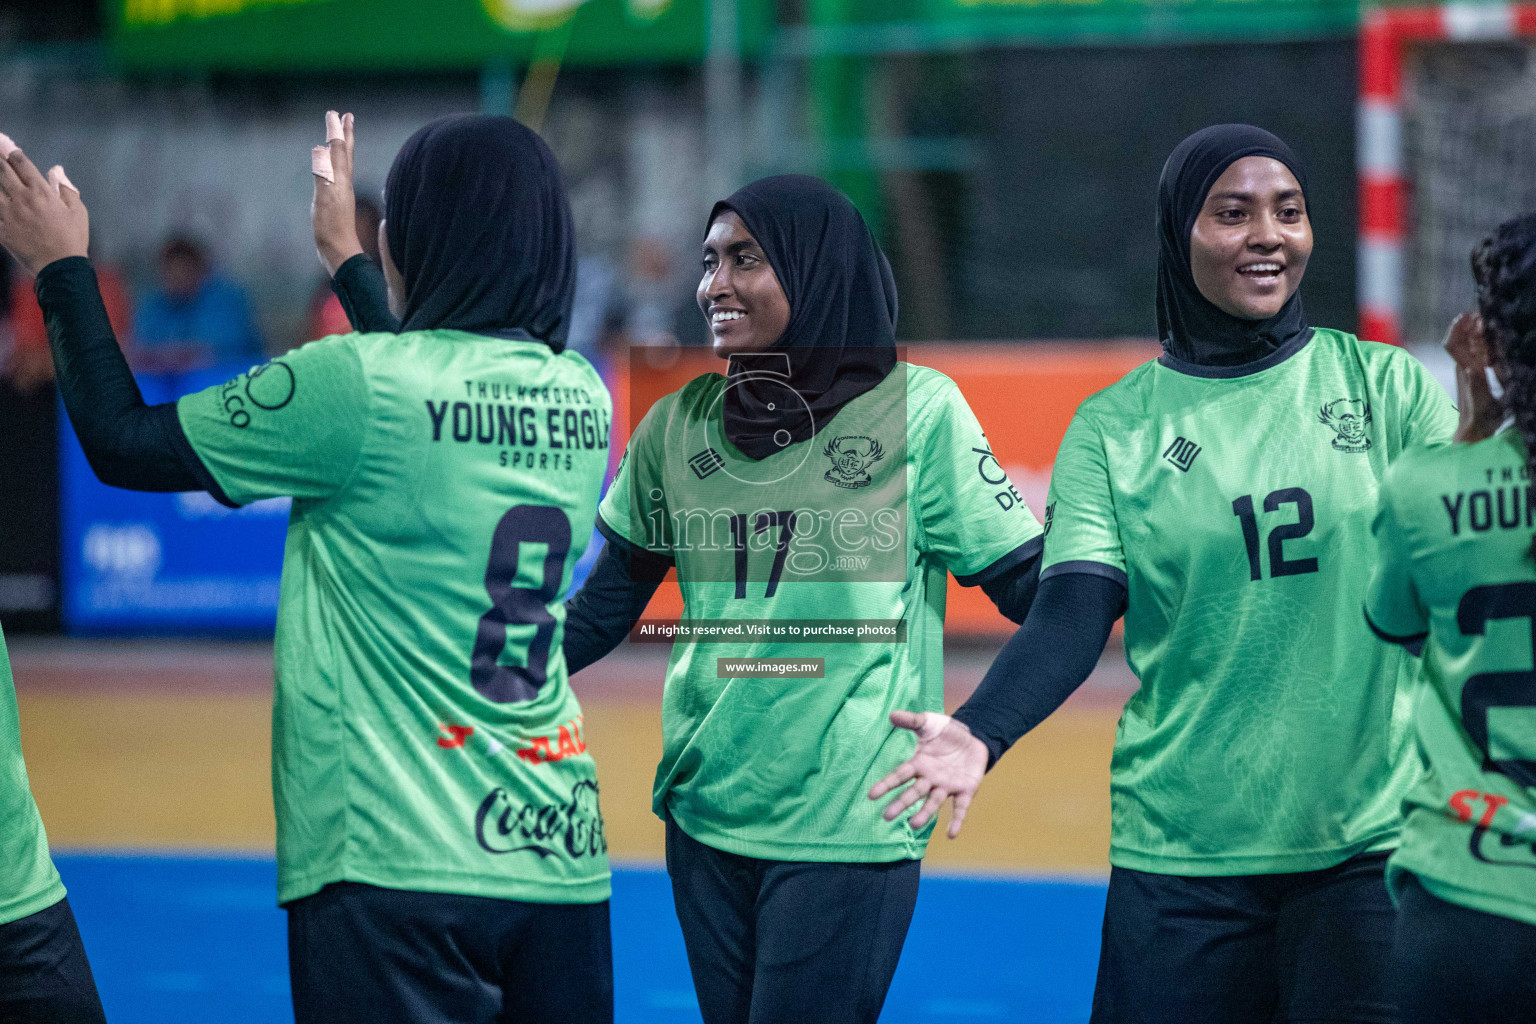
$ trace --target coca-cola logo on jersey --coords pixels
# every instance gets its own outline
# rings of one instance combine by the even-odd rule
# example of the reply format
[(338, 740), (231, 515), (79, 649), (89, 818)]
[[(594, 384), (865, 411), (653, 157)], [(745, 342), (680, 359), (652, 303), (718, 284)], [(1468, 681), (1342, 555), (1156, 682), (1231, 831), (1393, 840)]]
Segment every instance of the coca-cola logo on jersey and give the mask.
[(494, 854), (530, 852), (542, 858), (562, 853), (574, 859), (605, 854), (607, 849), (599, 807), (597, 784), (589, 779), (574, 784), (569, 801), (555, 804), (518, 804), (503, 787), (494, 788), (479, 805), (475, 819), (476, 838), (482, 849)]

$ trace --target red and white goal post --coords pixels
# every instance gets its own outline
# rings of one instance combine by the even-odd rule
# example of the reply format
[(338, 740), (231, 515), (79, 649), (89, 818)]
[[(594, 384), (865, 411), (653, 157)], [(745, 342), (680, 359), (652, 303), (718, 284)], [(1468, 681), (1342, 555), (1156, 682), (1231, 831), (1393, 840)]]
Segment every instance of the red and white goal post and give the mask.
[[(1358, 288), (1361, 337), (1396, 344), (1405, 341), (1405, 300), (1408, 288), (1407, 244), (1410, 227), (1409, 190), (1411, 183), (1405, 158), (1405, 97), (1409, 48), (1417, 44), (1506, 41), (1536, 38), (1536, 3), (1464, 3), (1429, 6), (1376, 6), (1363, 9), (1359, 49), (1359, 95), (1357, 115), (1357, 153), (1359, 196), (1359, 234)], [(1448, 266), (1466, 266), (1464, 253), (1448, 253)], [(1522, 211), (1489, 211), (1496, 221)]]

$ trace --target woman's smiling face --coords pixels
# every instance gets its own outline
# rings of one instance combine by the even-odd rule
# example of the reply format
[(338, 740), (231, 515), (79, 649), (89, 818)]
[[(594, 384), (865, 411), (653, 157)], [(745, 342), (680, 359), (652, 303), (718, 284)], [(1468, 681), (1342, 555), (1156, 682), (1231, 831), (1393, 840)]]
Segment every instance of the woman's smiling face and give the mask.
[(1195, 221), (1190, 237), (1190, 268), (1196, 286), (1205, 298), (1227, 314), (1249, 320), (1263, 320), (1276, 315), (1298, 288), (1313, 247), (1313, 236), (1300, 183), (1284, 163), (1271, 157), (1253, 156), (1239, 159), (1227, 168), (1212, 186)]
[(703, 245), (703, 272), (696, 298), (711, 328), (715, 353), (724, 359), (738, 353), (765, 351), (783, 336), (791, 315), (787, 298), (765, 254), (737, 214), (727, 209), (713, 220)]

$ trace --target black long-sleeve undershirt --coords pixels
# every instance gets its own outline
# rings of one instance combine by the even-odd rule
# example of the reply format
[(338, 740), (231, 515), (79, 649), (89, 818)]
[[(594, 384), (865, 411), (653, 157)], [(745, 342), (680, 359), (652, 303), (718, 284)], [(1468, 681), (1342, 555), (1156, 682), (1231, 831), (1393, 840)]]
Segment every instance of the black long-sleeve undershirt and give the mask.
[(973, 695), (953, 715), (989, 748), (989, 769), (1013, 743), (1055, 711), (1091, 674), (1106, 644), (1115, 620), (1125, 611), (1126, 587), (1117, 580), (1094, 574), (1066, 573), (1042, 580), (1026, 620), (996, 658)]
[(386, 284), (381, 268), (364, 254), (358, 254), (345, 261), (332, 276), (331, 287), (355, 330), (365, 333), (400, 333), (400, 322), (389, 309)]
[(233, 506), (189, 444), (173, 403), (147, 406), (122, 353), (103, 303), (94, 269), (86, 257), (69, 257), (47, 265), (38, 275), (34, 286), (45, 320), (61, 397), (90, 466), (104, 484), (132, 490), (162, 492), (206, 490), (222, 503)]
[(671, 558), (625, 544), (621, 539), (609, 538), (581, 589), (566, 604), (566, 622), (562, 646), (569, 673), (573, 674), (606, 656), (620, 644), (637, 622), (673, 563)]

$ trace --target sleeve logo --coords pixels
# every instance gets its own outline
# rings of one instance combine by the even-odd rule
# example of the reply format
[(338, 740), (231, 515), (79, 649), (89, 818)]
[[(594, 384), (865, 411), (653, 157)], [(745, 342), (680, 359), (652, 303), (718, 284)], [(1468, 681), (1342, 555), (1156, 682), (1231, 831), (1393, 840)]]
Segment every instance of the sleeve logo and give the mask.
[(1331, 444), (1336, 450), (1356, 453), (1368, 451), (1371, 447), (1371, 440), (1366, 436), (1366, 429), (1373, 420), (1369, 403), (1362, 399), (1342, 398), (1322, 405), (1319, 412), (1319, 420), (1337, 433)]
[(828, 442), (822, 453), (831, 460), (832, 466), (824, 475), (824, 479), (838, 487), (853, 489), (869, 486), (873, 481), (868, 468), (884, 457), (883, 447), (877, 439), (863, 435), (841, 435)]

